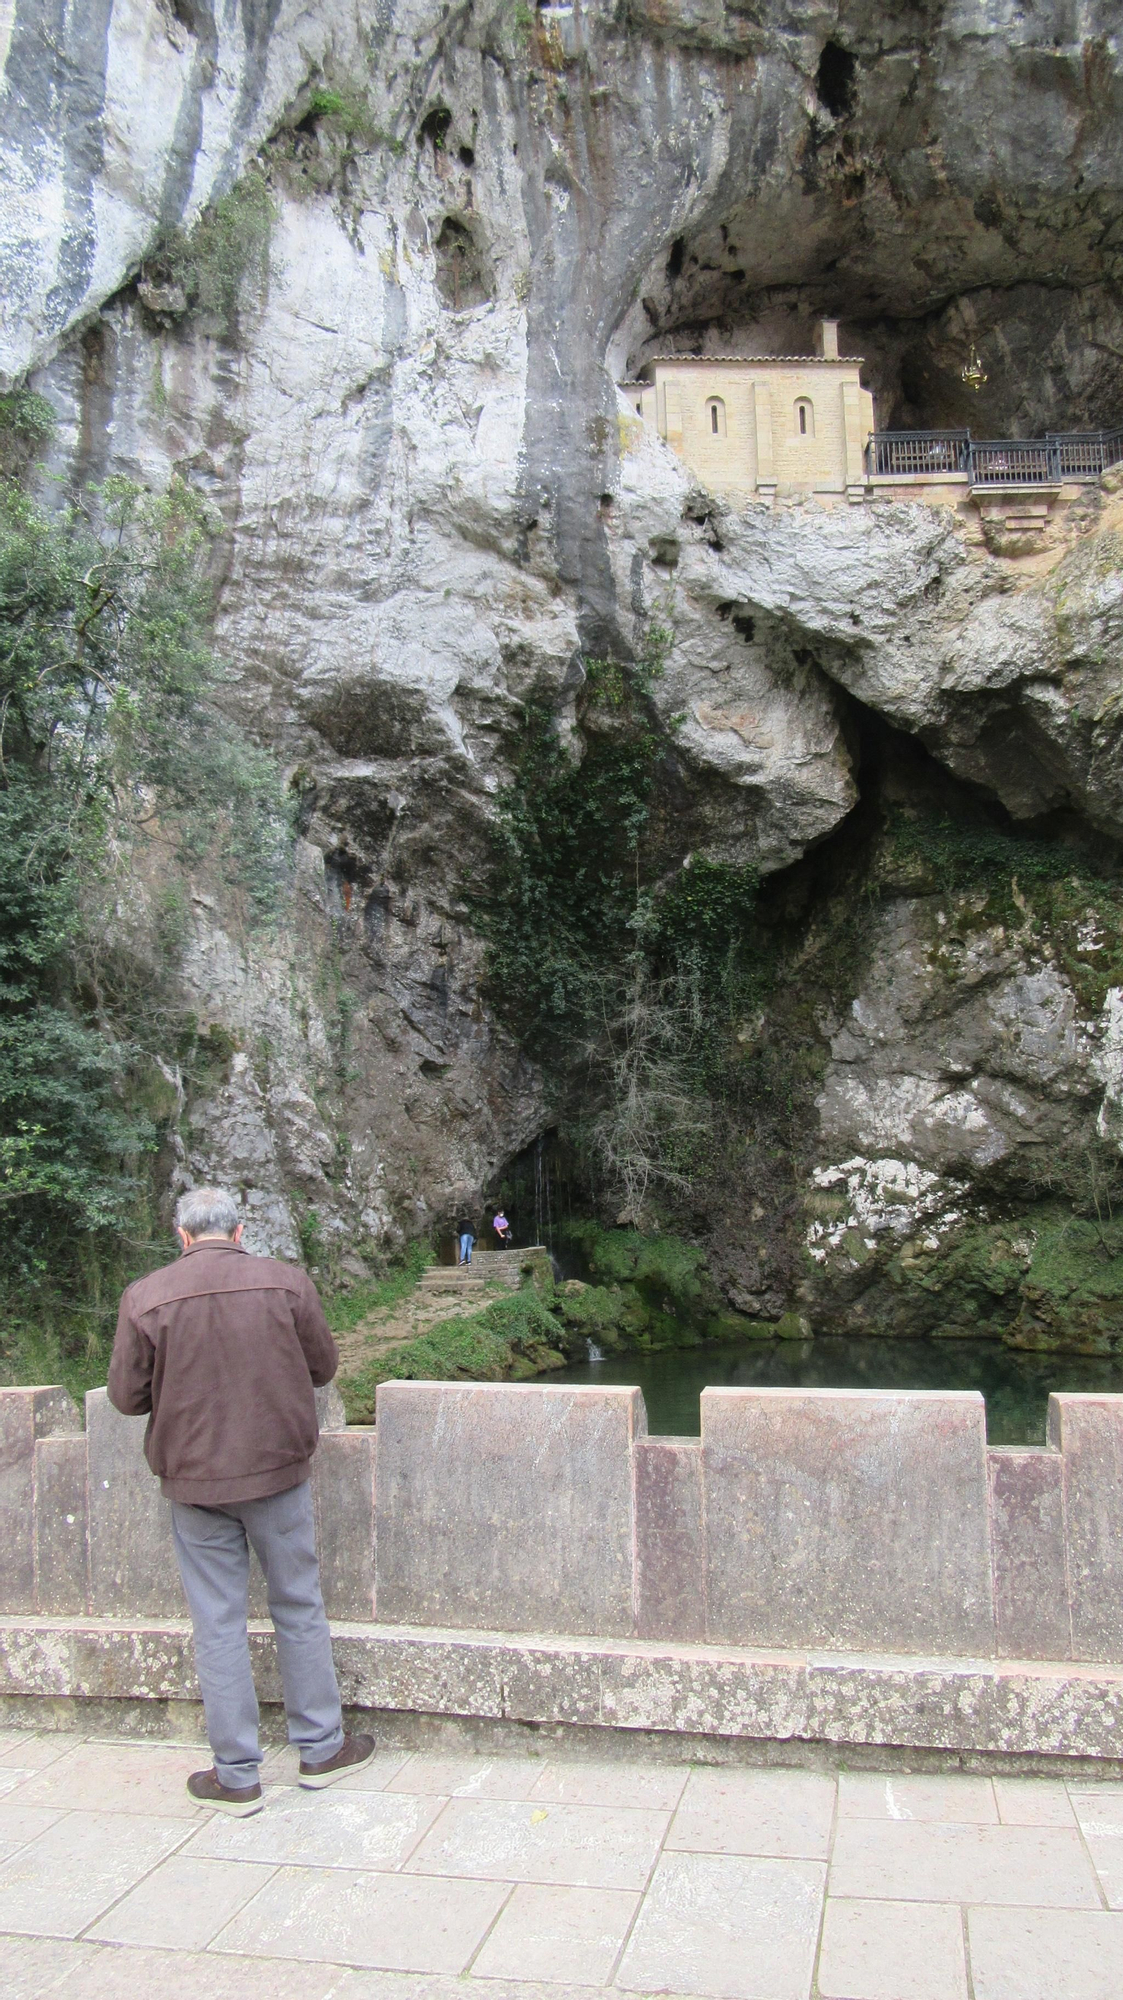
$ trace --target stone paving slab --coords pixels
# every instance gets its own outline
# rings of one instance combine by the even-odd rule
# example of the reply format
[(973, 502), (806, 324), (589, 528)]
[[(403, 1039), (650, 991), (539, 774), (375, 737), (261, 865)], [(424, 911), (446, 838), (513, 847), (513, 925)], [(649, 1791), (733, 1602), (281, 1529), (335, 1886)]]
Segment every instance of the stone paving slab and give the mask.
[(594, 1986), (608, 1983), (641, 1904), (639, 1894), (618, 1890), (523, 1884), (517, 1886), (472, 1967), (477, 1977), (537, 1978), (551, 1981), (561, 1979)]
[(831, 1863), (831, 1893), (845, 1898), (888, 1897), (896, 1900), (978, 1902), (1047, 1907), (1102, 1908), (1091, 1856), (1075, 1830), (921, 1822), (843, 1822), (838, 1827)]
[[(1123, 1788), (1114, 1788), (1097, 1793), (1073, 1788), (1071, 1803), (1082, 1834), (1099, 1876), (1105, 1898), (1110, 1909), (1123, 1911)], [(1123, 1993), (1123, 1970), (1121, 1970), (1120, 1988)]]
[(968, 1938), (976, 2000), (1071, 2000), (1117, 2000), (1123, 1986), (1123, 1917), (1095, 1913), (989, 1909), (977, 1909), (968, 1914)]
[(818, 1969), (818, 1987), (821, 2000), (967, 2000), (966, 1961), (961, 1911), (952, 1905), (832, 1898), (826, 1908)]
[(1119, 2000), (1123, 1992), (1123, 1785), (1019, 1777), (696, 1767), (639, 1758), (592, 1762), (565, 1755), (410, 1754), (389, 1745), (368, 1770), (323, 1795), (299, 1792), (290, 1750), (269, 1755), (266, 1810), (244, 1822), (186, 1807), (183, 1777), (203, 1762), (198, 1747), (4, 1731), (0, 1741), (0, 1958), (2, 2000), (352, 2000), (595, 2000), (596, 1993), (667, 1994), (674, 2000)]
[(509, 1885), (492, 1881), (432, 1879), (345, 1869), (282, 1868), (215, 1940), (217, 1950), (331, 1961), (405, 1971), (457, 1973), (465, 1969), (509, 1898)]
[(90, 1938), (120, 1944), (195, 1951), (205, 1948), (275, 1874), (272, 1867), (242, 1859), (234, 1862), (198, 1858), (178, 1853), (151, 1872), (86, 1933)]
[(671, 1850), (826, 1860), (829, 1852), (836, 1788), (834, 1779), (819, 1774), (786, 1770), (749, 1771), (723, 1769), (692, 1772), (666, 1842)]
[(233, 1860), (244, 1858), (279, 1865), (287, 1863), (384, 1869), (396, 1869), (412, 1852), (426, 1829), (444, 1810), (444, 1800), (378, 1792), (344, 1791), (340, 1786), (323, 1795), (290, 1787), (269, 1787), (264, 1812), (244, 1822), (221, 1814), (208, 1815), (207, 1824), (196, 1830), (185, 1851), (196, 1856)]
[(642, 1907), (621, 1968), (618, 1984), (633, 1991), (683, 1991), (721, 1996), (721, 2000), (807, 2000), (820, 1925), (825, 1869), (816, 1862), (691, 1853), (662, 1856)]
[(671, 1816), (644, 1809), (567, 1805), (540, 1806), (532, 1803), (455, 1799), (447, 1805), (410, 1865), (416, 1871), (448, 1877), (474, 1876), (511, 1882), (530, 1881), (588, 1887), (643, 1890), (656, 1859)]

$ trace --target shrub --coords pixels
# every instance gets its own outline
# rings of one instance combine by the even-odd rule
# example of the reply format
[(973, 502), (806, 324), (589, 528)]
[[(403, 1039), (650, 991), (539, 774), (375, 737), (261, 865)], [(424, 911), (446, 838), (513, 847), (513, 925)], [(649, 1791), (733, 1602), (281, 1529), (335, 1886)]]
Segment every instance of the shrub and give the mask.
[[(152, 971), (129, 968), (122, 944), (122, 884), (138, 843), (153, 839), (182, 860), (221, 850), (228, 875), (243, 884), (251, 909), (270, 910), (287, 876), (289, 837), (287, 803), (278, 773), (264, 754), (246, 743), (214, 704), (220, 666), (207, 645), (206, 525), (200, 505), (179, 482), (158, 498), (116, 479), (97, 495), (97, 513), (82, 505), (48, 517), (11, 483), (0, 482), (0, 1204), (5, 1210), (0, 1279), (76, 1269), (75, 1238), (122, 1231), (133, 1215), (168, 1097), (155, 1058), (174, 1055), (174, 1026), (159, 1002)], [(176, 896), (156, 900), (152, 929), (156, 962), (175, 952)]]
[(173, 318), (184, 312), (197, 312), (215, 321), (229, 335), (235, 331), (247, 288), (263, 289), (271, 272), (270, 247), (277, 210), (263, 172), (254, 168), (203, 212), (189, 231), (175, 230), (144, 264), (141, 279), (141, 297)]

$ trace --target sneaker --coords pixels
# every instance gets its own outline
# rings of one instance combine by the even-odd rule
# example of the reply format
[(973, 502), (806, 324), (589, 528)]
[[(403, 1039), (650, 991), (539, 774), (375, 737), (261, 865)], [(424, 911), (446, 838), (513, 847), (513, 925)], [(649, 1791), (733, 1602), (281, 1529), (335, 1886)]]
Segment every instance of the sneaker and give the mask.
[(325, 1788), (348, 1774), (362, 1769), (370, 1764), (376, 1753), (375, 1738), (368, 1734), (346, 1735), (340, 1750), (328, 1761), (316, 1765), (300, 1761), (298, 1783), (304, 1789), (316, 1789)]
[(264, 1802), (260, 1782), (248, 1787), (232, 1788), (224, 1786), (218, 1778), (215, 1769), (193, 1773), (187, 1780), (187, 1791), (193, 1802), (201, 1807), (220, 1810), (238, 1817), (252, 1816), (262, 1810)]

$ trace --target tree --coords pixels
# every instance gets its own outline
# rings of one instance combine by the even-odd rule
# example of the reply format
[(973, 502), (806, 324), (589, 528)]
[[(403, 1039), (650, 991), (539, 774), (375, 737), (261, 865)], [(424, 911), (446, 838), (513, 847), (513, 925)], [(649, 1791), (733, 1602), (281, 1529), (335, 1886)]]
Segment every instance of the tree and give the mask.
[(634, 951), (620, 977), (603, 979), (600, 1030), (587, 1046), (589, 1066), (604, 1098), (603, 1108), (592, 1117), (587, 1130), (592, 1149), (621, 1203), (617, 1224), (642, 1228), (651, 1188), (682, 1195), (691, 1188), (701, 1144), (712, 1128), (711, 1106), (699, 1086), (695, 1063), (695, 1001), (683, 976), (656, 979), (642, 951)]
[(139, 841), (160, 835), (188, 858), (200, 856), (220, 830), (233, 866), (265, 901), (285, 874), (288, 826), (284, 795), (271, 760), (244, 741), (215, 704), (222, 667), (208, 644), (207, 523), (201, 503), (177, 480), (162, 497), (115, 478), (83, 502), (48, 515), (12, 482), (0, 481), (0, 1201), (6, 1213), (2, 1257), (26, 1269), (43, 1268), (52, 1235), (122, 1225), (156, 1131), (138, 1080), (153, 1054), (141, 1001), (128, 1019), (101, 979), (107, 914)]

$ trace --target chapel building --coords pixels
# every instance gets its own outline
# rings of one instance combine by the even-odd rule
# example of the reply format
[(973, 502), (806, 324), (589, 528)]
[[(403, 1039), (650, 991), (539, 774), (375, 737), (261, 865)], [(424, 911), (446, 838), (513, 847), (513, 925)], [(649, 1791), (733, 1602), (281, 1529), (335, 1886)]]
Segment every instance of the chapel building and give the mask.
[(711, 492), (733, 500), (798, 492), (862, 501), (866, 496), (865, 448), (875, 428), (873, 396), (860, 383), (861, 358), (839, 356), (837, 320), (822, 320), (818, 330), (819, 354), (806, 356), (705, 357), (663, 356), (644, 364), (641, 380), (619, 385), (638, 416), (658, 431)]

